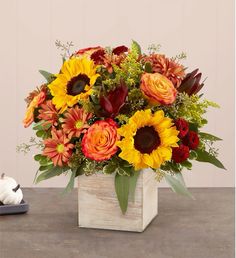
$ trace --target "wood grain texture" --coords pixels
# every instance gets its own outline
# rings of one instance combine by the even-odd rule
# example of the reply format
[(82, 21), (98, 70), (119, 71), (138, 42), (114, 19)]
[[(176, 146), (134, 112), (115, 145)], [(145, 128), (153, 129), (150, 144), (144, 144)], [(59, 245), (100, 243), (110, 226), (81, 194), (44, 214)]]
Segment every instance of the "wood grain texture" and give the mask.
[(129, 200), (128, 208), (125, 215), (122, 215), (116, 195), (114, 184), (114, 175), (105, 175), (101, 173), (98, 173), (91, 176), (80, 176), (78, 180), (78, 221), (79, 227), (94, 228), (118, 230), (142, 232), (151, 221), (157, 214), (157, 184), (155, 178), (155, 174), (149, 169), (141, 171), (141, 172), (137, 182), (135, 193), (135, 200), (133, 201)]

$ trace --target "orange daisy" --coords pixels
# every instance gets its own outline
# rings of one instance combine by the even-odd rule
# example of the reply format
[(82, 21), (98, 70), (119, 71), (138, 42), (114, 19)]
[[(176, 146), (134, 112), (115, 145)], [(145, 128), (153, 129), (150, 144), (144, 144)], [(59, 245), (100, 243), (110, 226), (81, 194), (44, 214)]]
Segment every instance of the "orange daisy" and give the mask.
[(47, 102), (40, 105), (41, 109), (40, 108), (38, 118), (43, 120), (46, 122), (42, 125), (52, 124), (50, 125), (57, 126), (58, 124), (58, 113), (54, 105), (51, 100), (47, 101)]
[(83, 109), (77, 106), (69, 109), (68, 108), (68, 112), (66, 112), (65, 117), (62, 121), (65, 123), (62, 126), (63, 129), (65, 133), (67, 133), (69, 138), (76, 137), (80, 137), (81, 134), (87, 132), (85, 131), (89, 128), (89, 124), (87, 122), (92, 116), (92, 114), (90, 113), (85, 112)]
[(43, 153), (43, 155), (49, 157), (52, 161), (55, 166), (59, 166), (61, 167), (68, 163), (69, 160), (72, 154), (72, 150), (75, 146), (68, 141), (70, 141), (62, 130), (57, 130), (54, 128), (51, 133), (52, 133), (52, 138), (51, 138), (44, 140), (44, 143), (45, 147)]

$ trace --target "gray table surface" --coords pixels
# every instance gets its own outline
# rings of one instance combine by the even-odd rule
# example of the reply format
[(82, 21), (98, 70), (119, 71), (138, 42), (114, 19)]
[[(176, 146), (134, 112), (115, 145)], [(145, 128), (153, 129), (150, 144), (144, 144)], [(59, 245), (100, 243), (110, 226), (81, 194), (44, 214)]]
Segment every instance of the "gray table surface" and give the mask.
[(196, 198), (195, 201), (176, 195), (168, 189), (159, 189), (159, 214), (143, 233), (124, 232), (77, 228), (77, 196), (76, 189), (71, 193), (64, 196), (60, 194), (63, 189), (48, 188), (23, 189), (25, 199), (30, 205), (29, 214), (0, 216), (0, 258), (54, 258), (58, 257), (69, 258), (158, 258), (234, 258), (234, 188), (212, 188), (190, 189)]

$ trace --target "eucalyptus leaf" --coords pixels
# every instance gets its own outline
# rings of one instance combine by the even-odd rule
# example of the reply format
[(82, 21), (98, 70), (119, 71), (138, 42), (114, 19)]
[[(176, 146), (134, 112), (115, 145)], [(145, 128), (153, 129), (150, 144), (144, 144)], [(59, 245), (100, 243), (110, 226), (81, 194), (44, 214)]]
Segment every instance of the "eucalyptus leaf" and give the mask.
[(51, 83), (54, 79), (55, 81), (56, 76), (55, 78), (55, 75), (49, 72), (43, 70), (39, 70), (39, 73), (46, 79), (48, 83)]
[(186, 186), (183, 176), (181, 172), (177, 173), (176, 172), (175, 176), (182, 184), (182, 185)]
[(74, 170), (71, 170), (71, 176), (69, 181), (66, 187), (63, 192), (63, 194), (70, 192), (74, 187), (74, 182), (76, 175), (77, 170), (76, 169), (72, 169)]
[(197, 151), (196, 149), (197, 156), (196, 160), (200, 162), (207, 162), (212, 164), (219, 168), (224, 169), (226, 169), (222, 163), (215, 157), (208, 153), (207, 151), (198, 149)]
[(123, 214), (127, 211), (128, 204), (129, 190), (130, 183), (129, 182), (129, 176), (124, 176), (120, 175), (117, 173), (115, 177), (115, 187), (117, 198), (119, 202), (120, 207)]
[(176, 193), (190, 197), (191, 199), (195, 199), (194, 198), (190, 192), (188, 190), (184, 184), (178, 179), (173, 176), (166, 174), (164, 174), (164, 178), (165, 177), (167, 183), (171, 186), (172, 190)]
[(64, 172), (64, 169), (60, 167), (56, 166), (55, 166), (50, 169), (43, 172), (37, 177), (35, 181), (36, 183), (36, 184), (44, 180), (51, 178), (55, 176), (58, 176)]
[(218, 137), (208, 133), (200, 132), (198, 133), (200, 137), (201, 138), (212, 141), (221, 141), (222, 139)]

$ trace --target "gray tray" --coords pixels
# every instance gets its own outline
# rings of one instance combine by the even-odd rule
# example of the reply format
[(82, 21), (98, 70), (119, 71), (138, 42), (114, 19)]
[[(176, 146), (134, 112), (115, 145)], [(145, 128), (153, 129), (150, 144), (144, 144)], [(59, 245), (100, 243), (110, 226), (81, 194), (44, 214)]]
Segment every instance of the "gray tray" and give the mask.
[(29, 209), (29, 205), (30, 204), (26, 203), (23, 199), (19, 205), (0, 205), (0, 215), (6, 215), (15, 214), (26, 213)]

